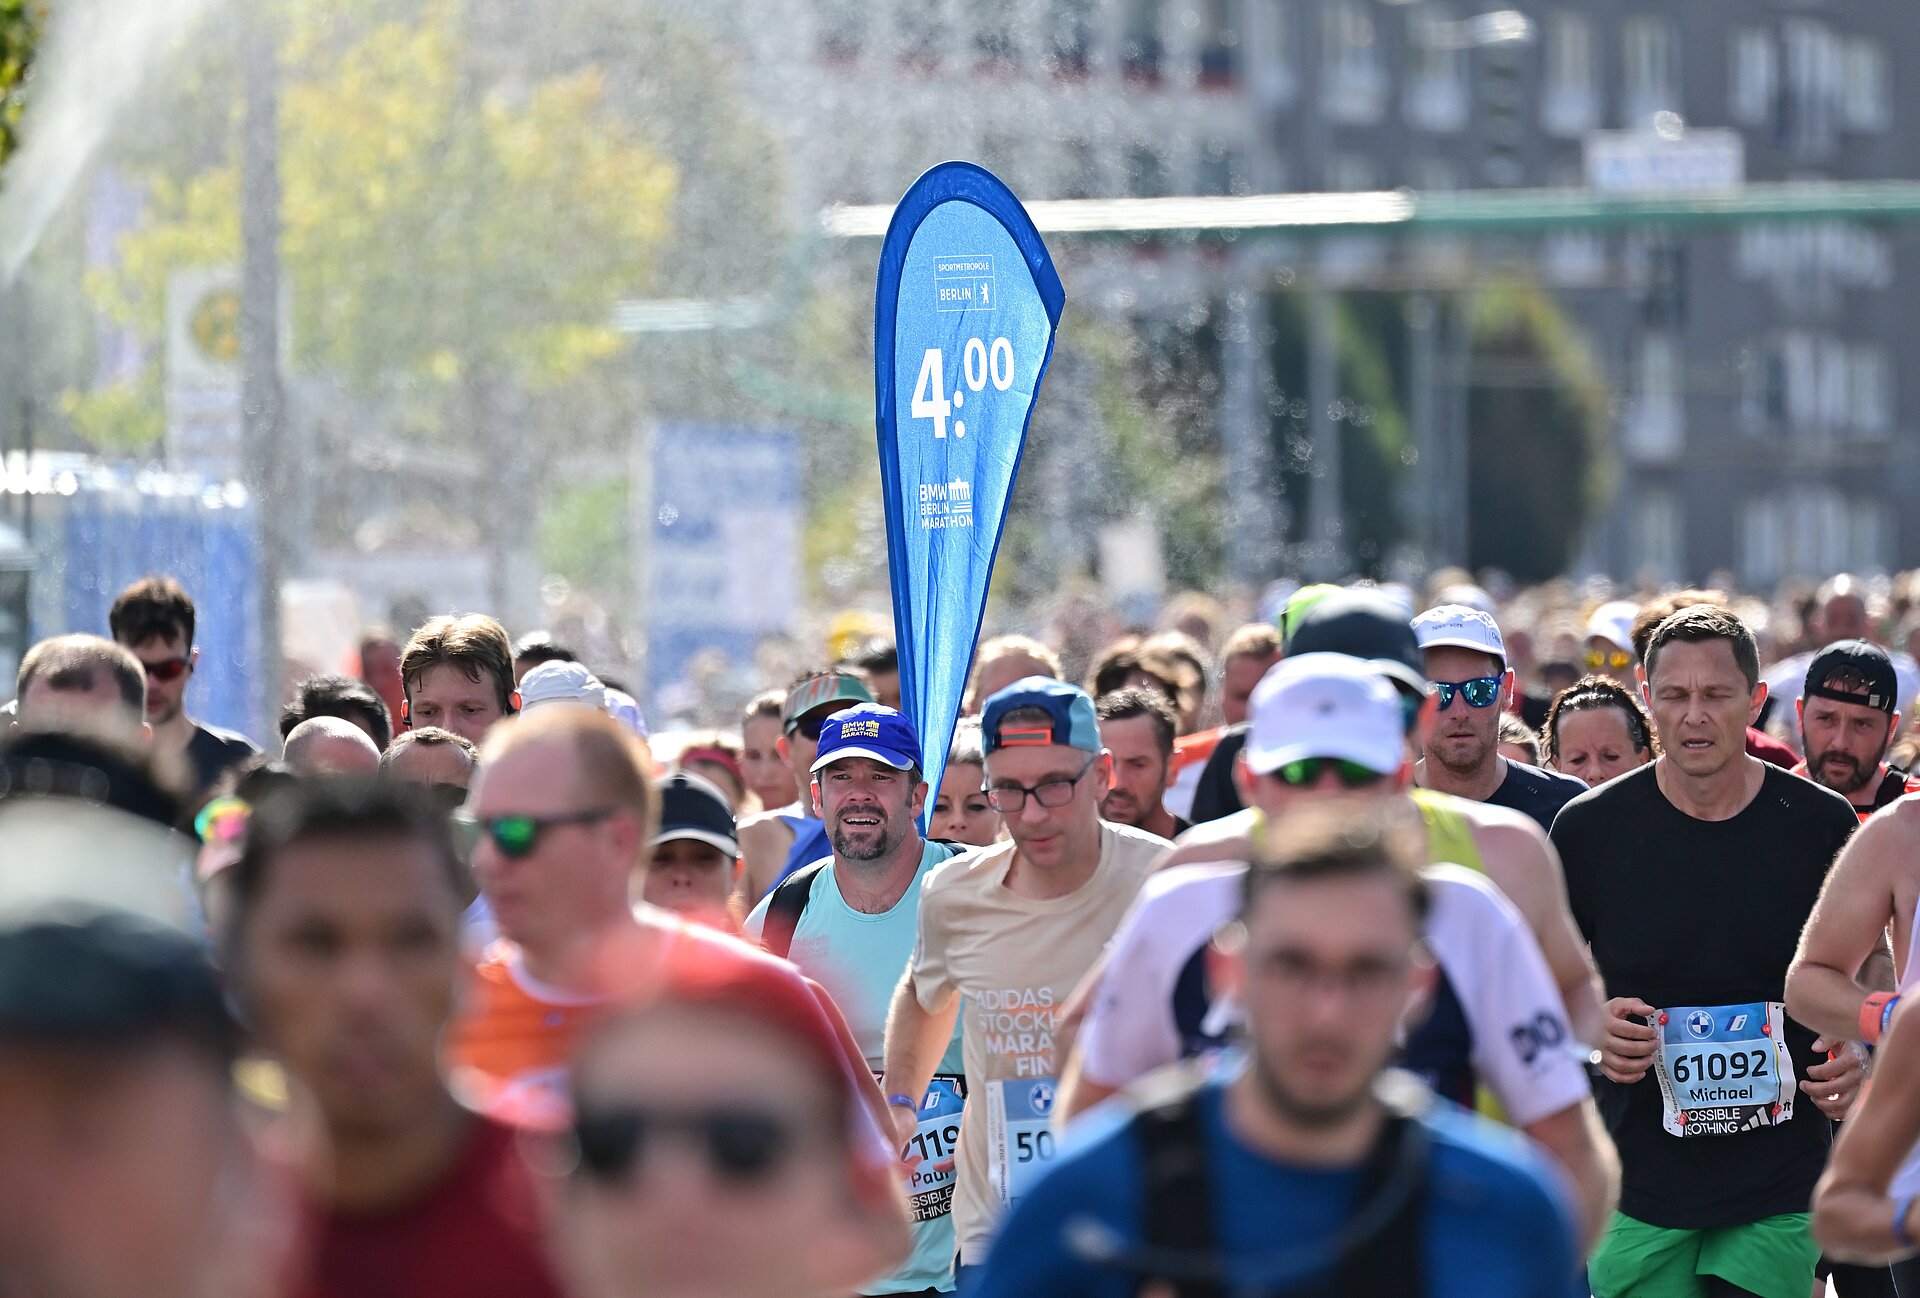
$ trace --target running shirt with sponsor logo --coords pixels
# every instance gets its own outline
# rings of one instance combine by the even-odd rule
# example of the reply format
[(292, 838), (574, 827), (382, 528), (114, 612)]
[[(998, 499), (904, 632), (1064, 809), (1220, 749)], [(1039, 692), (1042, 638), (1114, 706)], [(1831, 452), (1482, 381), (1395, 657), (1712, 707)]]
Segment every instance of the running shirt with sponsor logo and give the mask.
[[(1564, 865), (1572, 914), (1587, 941), (1610, 996), (1637, 998), (1670, 1015), (1664, 1027), (1699, 1025), (1708, 1044), (1752, 1005), (1768, 1012), (1784, 999), (1786, 972), (1832, 862), (1859, 822), (1844, 797), (1782, 769), (1766, 765), (1758, 792), (1747, 806), (1726, 820), (1702, 821), (1678, 809), (1660, 789), (1657, 762), (1625, 774), (1577, 798), (1561, 811), (1550, 834)], [(1713, 1230), (1805, 1211), (1831, 1145), (1831, 1122), (1811, 1103), (1796, 1104), (1789, 1119), (1728, 1133), (1677, 1134), (1720, 1123), (1725, 1113), (1688, 1111), (1651, 1070), (1638, 1084), (1596, 1080), (1596, 1098), (1622, 1161), (1621, 1213), (1650, 1225), (1675, 1230)], [(1815, 1034), (1791, 1019), (1782, 1020), (1788, 1063), (1796, 1078), (1824, 1059), (1812, 1050)], [(1673, 1065), (1685, 1054), (1690, 1075), (1719, 1051), (1681, 1050), (1678, 1042), (1662, 1051)], [(1708, 1082), (1737, 1086), (1731, 1072)], [(1738, 1031), (1751, 1032), (1759, 1010)], [(1782, 1072), (1769, 1065), (1763, 1082)]]
[(1037, 901), (1019, 896), (1005, 886), (1016, 848), (1011, 842), (973, 850), (935, 867), (923, 882), (917, 939), (909, 971), (921, 1007), (939, 1013), (959, 994), (967, 1100), (959, 1153), (954, 1222), (960, 1260), (969, 1265), (983, 1261), (998, 1219), (1036, 1183), (1054, 1155), (1051, 1115), (1060, 1064), (1052, 1043), (1056, 1016), (1115, 931), (1157, 858), (1171, 845), (1137, 829), (1103, 822), (1100, 860), (1089, 882), (1065, 897)]
[[(1494, 1094), (1512, 1122), (1524, 1126), (1577, 1104), (1589, 1094), (1589, 1082), (1574, 1047), (1562, 1000), (1526, 922), (1494, 884), (1469, 869), (1443, 863), (1423, 870), (1434, 899), (1424, 934), (1440, 968), (1431, 1010), (1404, 1042), (1400, 1062), (1444, 1097), (1471, 1108), (1479, 1082)], [(1240, 862), (1179, 867), (1153, 876), (1118, 933), (1082, 1033), (1083, 1073), (1096, 1085), (1117, 1088), (1168, 1062), (1221, 1047), (1236, 1017), (1231, 1006), (1216, 1003), (1206, 982), (1206, 947), (1215, 932), (1237, 913), (1246, 866)]]

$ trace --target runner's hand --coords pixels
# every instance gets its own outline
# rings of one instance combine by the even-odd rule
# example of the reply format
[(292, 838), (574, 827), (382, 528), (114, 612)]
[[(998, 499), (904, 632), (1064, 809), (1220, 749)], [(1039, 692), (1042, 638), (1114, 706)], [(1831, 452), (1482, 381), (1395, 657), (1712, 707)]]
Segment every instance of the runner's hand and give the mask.
[(1863, 1046), (1855, 1042), (1831, 1042), (1823, 1037), (1814, 1042), (1814, 1050), (1820, 1053), (1835, 1050), (1835, 1058), (1818, 1063), (1807, 1070), (1807, 1079), (1799, 1083), (1800, 1088), (1828, 1118), (1838, 1120), (1846, 1116), (1859, 1094), (1866, 1072), (1867, 1055)]
[(1645, 1076), (1652, 1063), (1657, 1047), (1658, 1031), (1650, 1025), (1633, 1021), (1630, 1016), (1652, 1016), (1658, 1012), (1654, 1007), (1635, 997), (1615, 997), (1604, 1006), (1603, 1033), (1600, 1044), (1602, 1073), (1610, 1080), (1623, 1084), (1637, 1083)]
[[(918, 1113), (901, 1105), (890, 1105), (888, 1112), (893, 1123), (896, 1145), (900, 1150), (903, 1173), (909, 1177), (926, 1161), (913, 1141), (918, 1129)], [(952, 1171), (956, 1165), (954, 1156), (950, 1155), (945, 1159), (927, 1164), (927, 1170), (935, 1174), (943, 1175)]]

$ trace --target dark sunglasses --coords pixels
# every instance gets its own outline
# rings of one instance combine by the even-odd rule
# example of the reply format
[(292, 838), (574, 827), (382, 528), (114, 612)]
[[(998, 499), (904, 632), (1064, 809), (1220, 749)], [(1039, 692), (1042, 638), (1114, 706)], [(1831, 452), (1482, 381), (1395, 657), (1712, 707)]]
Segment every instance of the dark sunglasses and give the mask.
[(1604, 651), (1590, 648), (1585, 655), (1585, 663), (1590, 670), (1611, 669), (1617, 671), (1622, 671), (1631, 666), (1633, 660), (1631, 652), (1623, 650)]
[(1359, 763), (1345, 759), (1313, 757), (1284, 763), (1273, 772), (1275, 777), (1291, 787), (1307, 787), (1317, 783), (1325, 771), (1332, 770), (1342, 785), (1351, 789), (1362, 788), (1385, 779), (1385, 774)]
[(1439, 710), (1444, 711), (1449, 708), (1456, 694), (1464, 696), (1469, 706), (1478, 709), (1490, 707), (1497, 702), (1502, 682), (1502, 676), (1487, 676), (1459, 682), (1432, 682), (1431, 688), (1437, 699)]
[(191, 664), (189, 657), (181, 656), (143, 664), (147, 677), (162, 683), (169, 683), (178, 679), (189, 671)]
[(469, 852), (483, 833), (503, 856), (516, 859), (532, 854), (546, 830), (563, 826), (590, 824), (606, 819), (614, 814), (610, 808), (552, 816), (513, 815), (479, 818), (464, 812), (456, 813), (451, 821)]
[(720, 1180), (742, 1186), (768, 1180), (790, 1161), (800, 1145), (800, 1132), (791, 1120), (770, 1112), (742, 1107), (720, 1107), (698, 1110), (669, 1110), (630, 1106), (600, 1109), (581, 1106), (576, 1112), (571, 1131), (579, 1170), (593, 1180), (610, 1184), (624, 1181), (645, 1164), (648, 1148), (663, 1135), (675, 1137), (702, 1151), (708, 1169)]

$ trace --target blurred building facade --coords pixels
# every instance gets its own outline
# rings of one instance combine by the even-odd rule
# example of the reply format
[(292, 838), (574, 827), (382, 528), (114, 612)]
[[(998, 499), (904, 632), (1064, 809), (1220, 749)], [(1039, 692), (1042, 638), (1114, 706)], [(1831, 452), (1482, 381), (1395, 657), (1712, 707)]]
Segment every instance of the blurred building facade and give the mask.
[[(1920, 48), (1920, 7), (1874, 0), (1754, 0), (1721, 6), (1654, 0), (1555, 0), (1501, 7), (1489, 0), (740, 0), (700, 9), (744, 57), (742, 84), (783, 140), (796, 223), (830, 203), (891, 202), (924, 167), (949, 156), (978, 158), (1028, 198), (1335, 190), (1529, 188), (1586, 184), (1586, 151), (1594, 132), (1736, 132), (1747, 180), (1920, 178), (1920, 135), (1894, 126), (1920, 120), (1920, 78), (1902, 81), (1902, 53)], [(1312, 443), (1326, 446), (1339, 397), (1329, 364), (1307, 363), (1307, 392), (1275, 391), (1263, 307), (1276, 292), (1386, 290), (1408, 293), (1404, 403), (1423, 462), (1407, 499), (1425, 564), (1465, 557), (1463, 361), (1449, 362), (1450, 303), (1491, 271), (1519, 268), (1543, 282), (1583, 328), (1614, 394), (1607, 441), (1620, 485), (1582, 548), (1581, 567), (1695, 580), (1723, 568), (1754, 584), (1798, 574), (1920, 566), (1920, 511), (1900, 508), (1920, 487), (1920, 391), (1920, 332), (1900, 325), (1904, 294), (1920, 277), (1920, 234), (1840, 222), (1756, 226), (1704, 237), (1579, 231), (1528, 241), (1246, 240), (1230, 245), (1055, 245), (1075, 306), (1131, 317), (1204, 314), (1219, 338), (1220, 432), (1231, 473), (1229, 567), (1251, 581), (1298, 561), (1330, 573), (1340, 565), (1337, 458), (1314, 482), (1321, 499), (1280, 501), (1272, 472), (1280, 413), (1306, 397)], [(1512, 40), (1515, 11), (1531, 39)]]

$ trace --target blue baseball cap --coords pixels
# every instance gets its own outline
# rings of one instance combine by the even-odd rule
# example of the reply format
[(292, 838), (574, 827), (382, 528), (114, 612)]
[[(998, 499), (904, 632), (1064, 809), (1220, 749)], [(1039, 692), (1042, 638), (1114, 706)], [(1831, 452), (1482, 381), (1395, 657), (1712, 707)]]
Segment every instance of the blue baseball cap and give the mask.
[[(1004, 747), (1058, 744), (1097, 753), (1102, 750), (1093, 700), (1085, 691), (1067, 682), (1043, 676), (1027, 676), (990, 696), (984, 704), (982, 718), (984, 753), (991, 753)], [(1052, 722), (1046, 727), (1017, 725), (1003, 729), (1000, 721), (1011, 711), (1036, 708), (1047, 713)]]
[(822, 726), (816, 757), (809, 770), (814, 773), (833, 763), (848, 758), (866, 758), (899, 770), (920, 766), (920, 742), (912, 724), (900, 711), (874, 703), (862, 703), (832, 714)]

